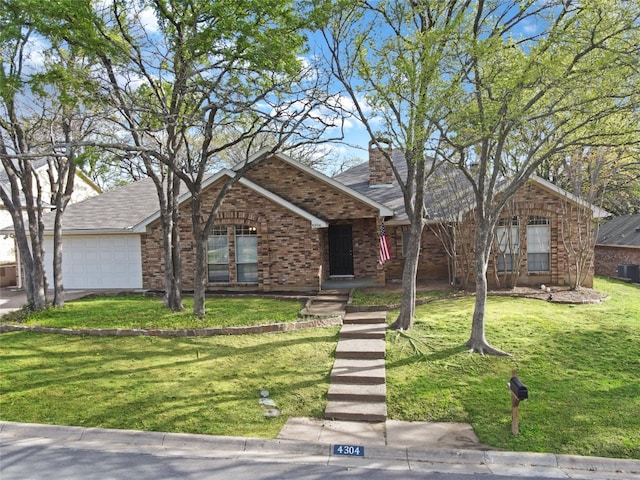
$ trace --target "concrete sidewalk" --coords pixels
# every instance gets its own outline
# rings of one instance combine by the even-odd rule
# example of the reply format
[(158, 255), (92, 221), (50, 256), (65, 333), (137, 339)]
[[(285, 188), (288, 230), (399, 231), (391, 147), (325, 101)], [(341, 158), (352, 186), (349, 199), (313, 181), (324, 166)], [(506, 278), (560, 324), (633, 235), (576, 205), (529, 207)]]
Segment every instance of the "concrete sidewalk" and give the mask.
[(150, 455), (235, 459), (281, 463), (320, 464), (383, 470), (436, 472), (462, 474), (489, 474), (519, 477), (566, 478), (592, 480), (640, 480), (640, 461), (564, 455), (478, 450), (428, 448), (414, 448), (378, 445), (362, 442), (355, 444), (361, 448), (362, 456), (348, 456), (337, 454), (333, 444), (287, 440), (213, 436), (176, 433), (151, 432), (0, 422), (0, 442), (28, 445), (45, 445), (51, 448), (60, 448), (128, 453), (132, 450)]

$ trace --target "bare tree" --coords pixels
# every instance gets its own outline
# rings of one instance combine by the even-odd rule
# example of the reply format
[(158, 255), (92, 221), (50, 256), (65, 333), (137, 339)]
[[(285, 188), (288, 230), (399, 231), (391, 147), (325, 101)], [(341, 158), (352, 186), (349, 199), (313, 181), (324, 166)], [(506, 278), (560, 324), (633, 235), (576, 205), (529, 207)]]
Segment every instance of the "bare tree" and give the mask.
[(593, 221), (592, 206), (602, 205), (603, 201), (607, 194), (610, 182), (615, 181), (609, 174), (611, 167), (619, 161), (623, 150), (616, 151), (608, 148), (580, 148), (564, 157), (562, 161), (563, 170), (569, 183), (568, 188), (575, 196), (564, 195), (562, 206), (562, 214), (560, 236), (563, 247), (568, 257), (569, 277), (569, 283), (572, 289), (580, 289), (593, 270), (594, 262), (595, 245), (599, 223)]
[(449, 165), (445, 164), (440, 166), (436, 172), (428, 181), (427, 187), (433, 192), (430, 199), (430, 207), (429, 214), (431, 221), (427, 224), (442, 243), (449, 259), (449, 281), (452, 286), (463, 289), (467, 289), (473, 270), (473, 230), (467, 219), (474, 206), (472, 193), (466, 180), (459, 171)]
[(502, 217), (498, 222), (495, 232), (492, 250), (493, 264), (493, 273), (496, 284), (498, 288), (515, 288), (517, 284), (521, 271), (522, 263), (522, 230), (520, 225), (523, 212), (520, 209), (518, 203), (512, 199), (505, 206), (502, 212)]

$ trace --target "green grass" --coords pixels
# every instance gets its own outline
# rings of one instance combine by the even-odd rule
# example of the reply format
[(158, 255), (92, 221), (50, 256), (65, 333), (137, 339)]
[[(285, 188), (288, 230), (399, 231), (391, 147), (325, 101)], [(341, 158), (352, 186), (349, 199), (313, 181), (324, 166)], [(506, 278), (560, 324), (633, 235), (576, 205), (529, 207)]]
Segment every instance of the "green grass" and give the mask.
[[(192, 313), (193, 299), (187, 296), (183, 302), (186, 310), (175, 313), (163, 308), (162, 300), (157, 297), (147, 297), (140, 295), (124, 295), (122, 296), (102, 296), (90, 297), (67, 303), (63, 309), (54, 308), (30, 314), (27, 319), (21, 319), (24, 324), (55, 328), (70, 328), (74, 329), (95, 328), (166, 329), (180, 329), (215, 327), (244, 326), (281, 322), (289, 322), (297, 320), (303, 305), (301, 301), (248, 297), (244, 296), (236, 298), (223, 297), (207, 298), (205, 306), (206, 318), (202, 319), (195, 318)], [(19, 312), (1, 318), (3, 323), (13, 323), (24, 312)]]
[[(377, 305), (379, 306), (400, 305), (402, 294), (400, 291), (384, 291), (378, 288), (367, 288), (365, 289), (356, 289), (352, 296), (352, 305), (359, 306)], [(433, 290), (429, 291), (418, 291), (416, 294), (416, 300), (418, 301), (429, 299), (433, 299), (450, 295), (452, 291), (444, 290)]]
[[(640, 288), (598, 278), (595, 288), (612, 296), (609, 301), (595, 305), (560, 305), (537, 300), (495, 297), (489, 299), (486, 321), (487, 338), (493, 345), (512, 353), (512, 357), (469, 356), (460, 345), (469, 337), (473, 297), (440, 300), (418, 307), (415, 328), (408, 333), (422, 352), (417, 355), (407, 337), (391, 331), (387, 337), (388, 408), (391, 419), (405, 420), (470, 422), (483, 443), (499, 449), (563, 453), (640, 459)], [(0, 416), (3, 420), (72, 425), (249, 436), (275, 437), (289, 416), (322, 417), (337, 338), (337, 327), (279, 334), (184, 338), (130, 337), (93, 337), (35, 334), (28, 332), (0, 334)], [(520, 405), (520, 436), (511, 436), (510, 397), (506, 385), (514, 368), (529, 389), (529, 398)], [(120, 297), (108, 308), (98, 306), (99, 317), (83, 319), (95, 326), (103, 325), (106, 310), (133, 323), (157, 315), (137, 310), (135, 299)], [(258, 391), (266, 388), (283, 412), (279, 418), (264, 418)], [(51, 313), (73, 312), (86, 302), (71, 302), (64, 310)]]
[[(0, 415), (3, 420), (52, 424), (242, 436), (276, 437), (289, 416), (322, 417), (325, 408), (329, 374), (337, 339), (337, 327), (276, 334), (167, 339), (154, 337), (137, 337), (115, 338), (13, 333), (0, 335)], [(268, 390), (282, 412), (279, 418), (266, 418), (258, 402), (260, 389)]]
[[(473, 298), (441, 301), (418, 307), (415, 328), (408, 334), (413, 340), (394, 332), (387, 335), (387, 375), (389, 416), (395, 419), (464, 422), (471, 422), (482, 443), (502, 449), (632, 458), (640, 458), (640, 288), (612, 281), (597, 280), (595, 288), (612, 296), (607, 302), (595, 305), (559, 305), (537, 300), (494, 297), (489, 299), (486, 318), (486, 336), (490, 343), (510, 353), (512, 357), (470, 356), (461, 345), (469, 338)], [(522, 381), (529, 387), (529, 399), (520, 404), (520, 436), (511, 435), (511, 404), (507, 384), (512, 370), (517, 370)], [(415, 354), (415, 345), (422, 351)]]

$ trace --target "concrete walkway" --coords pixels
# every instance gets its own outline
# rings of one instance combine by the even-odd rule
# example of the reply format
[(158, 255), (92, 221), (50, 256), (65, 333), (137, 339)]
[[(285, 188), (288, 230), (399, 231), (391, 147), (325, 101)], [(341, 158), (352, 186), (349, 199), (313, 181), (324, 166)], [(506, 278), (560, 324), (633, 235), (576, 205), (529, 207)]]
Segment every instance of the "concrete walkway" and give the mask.
[(328, 394), (328, 401), (324, 417), (329, 420), (363, 421), (368, 422), (383, 422), (387, 419), (386, 395), (385, 350), (386, 312), (346, 313), (348, 294), (343, 290), (326, 290), (320, 292), (307, 306), (304, 313), (310, 315), (343, 316), (343, 323), (335, 353), (335, 361), (331, 374), (331, 382)]
[[(27, 304), (25, 289), (20, 289), (13, 287), (4, 287), (0, 289), (0, 316), (10, 312), (22, 309)], [(122, 290), (113, 290), (105, 289), (101, 290), (97, 289), (85, 290), (65, 290), (64, 293), (65, 302), (76, 300), (93, 294), (118, 292)], [(53, 292), (49, 290), (48, 296), (50, 302), (53, 298)]]
[(375, 422), (383, 422), (387, 419), (385, 352), (386, 312), (366, 312), (364, 313), (347, 313), (344, 318), (335, 354), (336, 359), (331, 374), (331, 382), (328, 394), (328, 401), (324, 418), (332, 420), (345, 420)]

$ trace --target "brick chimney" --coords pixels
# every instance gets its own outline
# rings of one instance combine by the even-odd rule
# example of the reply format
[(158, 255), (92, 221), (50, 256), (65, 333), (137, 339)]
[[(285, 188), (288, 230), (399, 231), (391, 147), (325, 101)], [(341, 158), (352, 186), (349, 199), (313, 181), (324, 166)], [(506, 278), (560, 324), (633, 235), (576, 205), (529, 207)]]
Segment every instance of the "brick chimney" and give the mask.
[(393, 183), (394, 178), (393, 171), (389, 162), (385, 156), (385, 150), (388, 155), (391, 155), (391, 142), (379, 138), (378, 143), (383, 150), (379, 149), (375, 142), (373, 140), (369, 142), (369, 182), (370, 186), (383, 185), (389, 185)]

